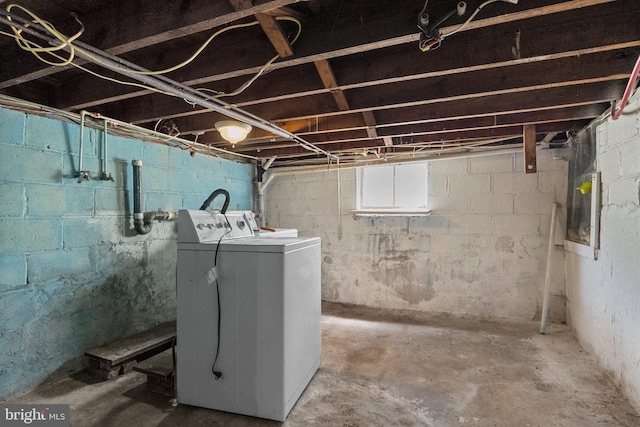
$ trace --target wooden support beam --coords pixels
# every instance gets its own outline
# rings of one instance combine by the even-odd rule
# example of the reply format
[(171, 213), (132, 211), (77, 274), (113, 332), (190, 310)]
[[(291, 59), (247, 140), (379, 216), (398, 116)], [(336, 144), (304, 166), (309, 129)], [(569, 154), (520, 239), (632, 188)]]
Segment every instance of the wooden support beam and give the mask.
[[(512, 140), (515, 145), (518, 139), (522, 137), (522, 126), (513, 126), (509, 128), (469, 130), (453, 130), (444, 134), (401, 137), (396, 137), (393, 147), (397, 149), (404, 147), (447, 147), (463, 145), (470, 143), (483, 145), (497, 143), (501, 141)], [(361, 131), (349, 131), (336, 134), (310, 135), (305, 136), (306, 140), (328, 151), (360, 149), (367, 148), (373, 149), (384, 146), (384, 139), (372, 140)], [(304, 152), (304, 148), (298, 147), (294, 142), (283, 140), (266, 145), (262, 143), (252, 144), (252, 141), (246, 141), (236, 147), (235, 151), (255, 155), (260, 148), (260, 156), (272, 155), (295, 154), (299, 148)], [(560, 129), (580, 130), (590, 121), (585, 121), (552, 123), (536, 125), (537, 131), (543, 133), (556, 131)], [(220, 143), (219, 139), (213, 143)]]
[[(293, 55), (293, 50), (289, 41), (282, 30), (279, 24), (273, 16), (265, 13), (256, 13), (254, 16), (269, 39), (271, 43), (280, 57), (283, 58), (289, 57)], [(236, 11), (240, 11), (249, 9), (253, 7), (252, 0), (229, 0), (230, 3)]]
[[(325, 88), (330, 89), (340, 111), (346, 111), (350, 110), (349, 104), (342, 90), (338, 88), (338, 84), (330, 64), (328, 60), (324, 59), (314, 61), (314, 63)], [(379, 138), (376, 129), (376, 122), (375, 117), (372, 111), (365, 111), (362, 113), (366, 126), (367, 136), (372, 139)]]
[(524, 164), (525, 174), (533, 173), (537, 173), (536, 156), (536, 129), (535, 125), (523, 125), (523, 138), (524, 160)]
[(349, 104), (342, 90), (338, 89), (338, 84), (330, 64), (325, 58), (320, 60), (314, 61), (314, 64), (322, 81), (325, 88), (330, 90), (332, 96), (333, 96), (340, 111), (347, 111), (350, 109)]
[(286, 58), (292, 56), (294, 52), (290, 43), (279, 24), (273, 16), (267, 14), (259, 13), (254, 16), (260, 24), (260, 25), (278, 54), (282, 58)]
[[(378, 138), (377, 128), (376, 130), (377, 123), (373, 111), (364, 111), (362, 112), (365, 123), (367, 126), (367, 133), (370, 138)], [(385, 145), (387, 145), (387, 140), (385, 140)]]

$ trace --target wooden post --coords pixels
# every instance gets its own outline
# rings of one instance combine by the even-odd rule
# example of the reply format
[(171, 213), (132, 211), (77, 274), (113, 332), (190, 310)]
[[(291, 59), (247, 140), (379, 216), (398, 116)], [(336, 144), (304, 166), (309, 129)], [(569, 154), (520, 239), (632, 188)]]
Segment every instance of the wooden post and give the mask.
[(537, 173), (536, 156), (536, 134), (535, 125), (523, 125), (523, 136), (524, 158), (525, 163), (524, 164), (525, 173)]

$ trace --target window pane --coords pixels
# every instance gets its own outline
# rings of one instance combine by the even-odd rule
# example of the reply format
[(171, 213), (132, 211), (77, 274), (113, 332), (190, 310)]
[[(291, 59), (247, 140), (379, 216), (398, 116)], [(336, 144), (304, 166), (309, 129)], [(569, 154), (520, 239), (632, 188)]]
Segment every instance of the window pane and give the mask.
[(396, 196), (395, 203), (397, 207), (408, 209), (426, 208), (427, 204), (427, 173), (426, 164), (422, 163), (411, 163), (409, 164), (396, 165), (395, 182), (395, 190)]
[(362, 169), (362, 207), (371, 208), (375, 208), (388, 207), (392, 206), (393, 200), (393, 166), (382, 166), (380, 167), (367, 167)]
[(569, 155), (569, 168), (567, 208), (567, 239), (582, 244), (591, 245), (590, 238), (590, 231), (592, 226), (591, 211), (592, 196), (590, 187), (583, 192), (579, 190), (586, 183), (591, 183), (591, 176), (596, 170), (596, 135), (595, 126), (591, 126), (568, 142), (566, 150)]

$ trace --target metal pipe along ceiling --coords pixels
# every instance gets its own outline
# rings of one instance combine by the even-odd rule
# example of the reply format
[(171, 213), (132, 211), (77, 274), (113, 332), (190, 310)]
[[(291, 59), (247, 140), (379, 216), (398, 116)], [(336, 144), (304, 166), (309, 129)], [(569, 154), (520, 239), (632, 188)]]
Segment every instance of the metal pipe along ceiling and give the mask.
[[(225, 102), (208, 96), (188, 86), (163, 76), (155, 76), (139, 74), (135, 72), (148, 72), (149, 70), (84, 43), (74, 40), (72, 44), (80, 49), (73, 49), (73, 53), (79, 57), (91, 63), (107, 67), (113, 71), (143, 83), (153, 88), (181, 98), (224, 115), (230, 118), (246, 123), (297, 143), (307, 150), (333, 158), (337, 158), (334, 155), (308, 142), (302, 138), (273, 124), (268, 121)], [(24, 31), (46, 41), (53, 46), (59, 46), (61, 41), (47, 34), (45, 29), (10, 12), (0, 11), (4, 17), (0, 21), (10, 26), (19, 28)], [(72, 48), (65, 44), (63, 50), (71, 52)], [(100, 57), (95, 59), (94, 55)]]

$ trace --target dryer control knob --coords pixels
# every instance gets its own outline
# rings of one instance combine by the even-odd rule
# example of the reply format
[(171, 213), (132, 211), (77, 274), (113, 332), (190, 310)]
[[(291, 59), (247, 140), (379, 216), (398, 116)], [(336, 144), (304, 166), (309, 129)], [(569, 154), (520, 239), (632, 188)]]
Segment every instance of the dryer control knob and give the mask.
[(244, 221), (242, 220), (238, 220), (237, 223), (238, 228), (242, 230), (243, 229), (244, 229), (246, 225)]

